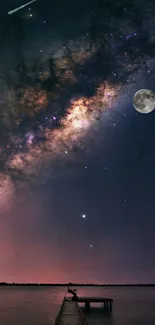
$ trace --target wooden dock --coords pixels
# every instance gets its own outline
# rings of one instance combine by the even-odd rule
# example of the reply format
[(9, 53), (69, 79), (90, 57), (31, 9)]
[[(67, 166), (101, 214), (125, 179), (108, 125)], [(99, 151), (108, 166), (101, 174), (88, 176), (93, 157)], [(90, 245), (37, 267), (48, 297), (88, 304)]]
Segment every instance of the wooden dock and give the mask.
[(78, 302), (81, 303), (85, 303), (85, 306), (86, 310), (90, 310), (90, 303), (103, 303), (103, 307), (105, 312), (110, 312), (111, 314), (112, 310), (112, 307), (113, 299), (109, 298), (95, 297), (78, 297)]
[(88, 325), (88, 324), (81, 310), (76, 301), (68, 300), (67, 300), (64, 298), (57, 315), (55, 320), (53, 324), (54, 325)]

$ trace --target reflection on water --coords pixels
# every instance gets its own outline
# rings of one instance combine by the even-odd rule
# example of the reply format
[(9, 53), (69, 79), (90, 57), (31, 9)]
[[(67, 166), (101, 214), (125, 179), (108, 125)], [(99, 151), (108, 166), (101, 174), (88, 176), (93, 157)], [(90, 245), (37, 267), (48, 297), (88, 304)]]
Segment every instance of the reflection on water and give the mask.
[[(57, 313), (60, 304), (66, 292), (67, 288), (63, 287), (0, 287), (0, 325), (51, 325)], [(90, 325), (115, 325), (155, 325), (155, 288), (100, 288), (79, 288), (78, 294), (81, 296), (104, 296), (115, 299), (114, 300), (113, 312), (111, 316), (104, 313), (100, 303), (99, 306), (92, 304), (93, 308), (87, 314), (82, 306), (81, 306)]]
[(108, 314), (104, 312), (103, 307), (99, 307), (94, 305), (96, 304), (92, 304), (92, 308), (91, 308), (90, 312), (86, 312), (84, 307), (81, 308), (89, 324), (93, 324), (93, 325), (97, 324), (97, 325), (101, 324), (112, 325), (113, 323), (113, 319), (112, 314)]

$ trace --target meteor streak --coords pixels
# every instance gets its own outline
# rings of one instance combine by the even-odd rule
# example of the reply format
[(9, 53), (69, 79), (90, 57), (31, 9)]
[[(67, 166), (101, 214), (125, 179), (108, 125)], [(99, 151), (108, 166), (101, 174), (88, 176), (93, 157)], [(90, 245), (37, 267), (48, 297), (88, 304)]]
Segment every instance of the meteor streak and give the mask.
[(33, 0), (15, 9), (8, 12), (8, 15), (10, 15), (22, 9), (32, 3), (38, 0)]

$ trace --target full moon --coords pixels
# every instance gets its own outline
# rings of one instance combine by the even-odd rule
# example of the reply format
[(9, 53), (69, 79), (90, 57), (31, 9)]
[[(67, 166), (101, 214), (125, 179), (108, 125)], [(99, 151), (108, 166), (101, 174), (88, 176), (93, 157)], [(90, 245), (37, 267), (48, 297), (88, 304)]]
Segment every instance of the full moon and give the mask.
[(155, 108), (155, 94), (150, 90), (146, 89), (142, 89), (138, 91), (137, 91), (134, 96), (133, 99), (133, 105), (136, 110), (141, 113), (145, 113), (144, 114), (152, 112)]

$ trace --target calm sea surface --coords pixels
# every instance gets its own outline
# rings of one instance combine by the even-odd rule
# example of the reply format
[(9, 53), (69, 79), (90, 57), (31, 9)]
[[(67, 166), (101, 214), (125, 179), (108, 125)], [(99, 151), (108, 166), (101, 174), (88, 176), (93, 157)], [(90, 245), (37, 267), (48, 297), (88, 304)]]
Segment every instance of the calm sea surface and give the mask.
[[(60, 304), (66, 292), (66, 287), (60, 287), (0, 287), (0, 325), (51, 325), (57, 313)], [(85, 288), (79, 287), (78, 290), (79, 296), (106, 296), (114, 299), (114, 303), (112, 316), (110, 317), (104, 315), (101, 308), (94, 306), (89, 315), (87, 313), (86, 316), (87, 320), (90, 325), (112, 325), (155, 325), (155, 288), (110, 288)]]

